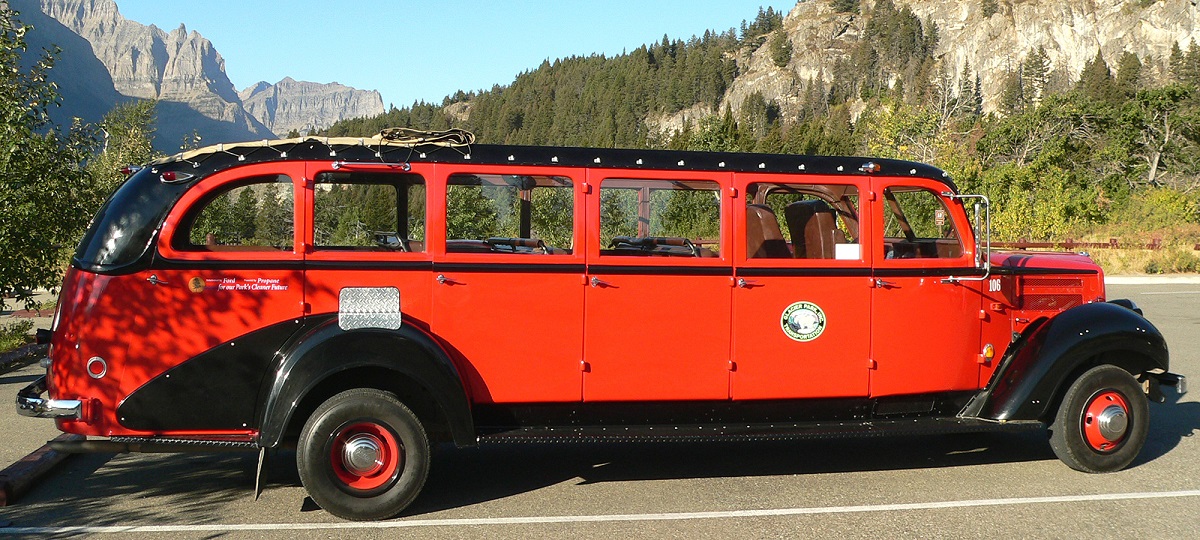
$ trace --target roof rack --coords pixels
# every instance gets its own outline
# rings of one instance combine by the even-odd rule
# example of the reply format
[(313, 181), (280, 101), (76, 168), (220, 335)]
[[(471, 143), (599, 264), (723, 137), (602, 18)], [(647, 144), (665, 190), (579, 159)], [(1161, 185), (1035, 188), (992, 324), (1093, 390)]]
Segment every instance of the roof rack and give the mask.
[(637, 149), (613, 149), (546, 146), (476, 145), (474, 135), (466, 130), (425, 131), (402, 128), (389, 128), (372, 137), (307, 137), (214, 145), (163, 158), (149, 164), (156, 169), (173, 169), (184, 163), (208, 173), (245, 163), (297, 159), (313, 160), (330, 159), (340, 163), (371, 162), (392, 164), (407, 169), (407, 164), (419, 162), (577, 167), (744, 172), (785, 173), (795, 174), (911, 176), (936, 180), (958, 191), (948, 173), (924, 163), (879, 158)]

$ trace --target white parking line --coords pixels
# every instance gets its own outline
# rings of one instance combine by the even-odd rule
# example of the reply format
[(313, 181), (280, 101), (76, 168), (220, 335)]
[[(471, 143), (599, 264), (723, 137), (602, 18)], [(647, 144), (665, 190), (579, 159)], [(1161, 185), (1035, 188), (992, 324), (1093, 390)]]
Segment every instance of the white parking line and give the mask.
[(1144, 292), (1138, 293), (1144, 295), (1170, 295), (1193, 294), (1200, 294), (1200, 291), (1158, 291), (1154, 292)]
[(394, 529), (399, 528), (583, 523), (696, 520), (906, 511), (1023, 505), (1200, 497), (1200, 490), (1033, 497), (871, 505), (703, 512), (521, 517), (457, 519), (414, 519), (374, 522), (240, 524), (129, 526), (0, 527), (0, 535), (49, 535), (130, 533), (215, 532), (311, 530)]

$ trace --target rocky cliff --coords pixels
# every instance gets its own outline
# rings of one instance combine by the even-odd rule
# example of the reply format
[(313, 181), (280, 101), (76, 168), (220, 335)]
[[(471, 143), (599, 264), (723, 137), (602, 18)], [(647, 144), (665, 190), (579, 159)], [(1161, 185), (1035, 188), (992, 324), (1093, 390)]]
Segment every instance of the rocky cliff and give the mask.
[(69, 125), (73, 118), (80, 118), (86, 122), (97, 122), (116, 104), (128, 99), (117, 92), (107, 68), (91, 52), (89, 43), (71, 30), (41, 12), (37, 0), (9, 0), (8, 4), (19, 13), (21, 22), (34, 27), (34, 31), (26, 34), (28, 50), (22, 61), (29, 66), (42, 52), (59, 48), (61, 52), (55, 66), (49, 73), (50, 80), (57, 85), (60, 93), (70, 98), (62, 101), (60, 107), (50, 107), (51, 118), (58, 124)]
[[(65, 104), (86, 101), (86, 107), (72, 106), (71, 114), (94, 122), (123, 98), (158, 99), (158, 122), (155, 146), (164, 151), (177, 151), (182, 142), (196, 134), (205, 142), (264, 139), (286, 134), (291, 129), (323, 128), (342, 118), (383, 113), (382, 100), (377, 92), (358, 90), (336, 84), (326, 85), (285, 80), (278, 85), (256, 85), (246, 90), (251, 103), (245, 104), (225, 72), (224, 60), (209, 40), (182, 25), (170, 32), (124, 18), (113, 0), (9, 0), (28, 22), (35, 22), (35, 32), (43, 41), (63, 47), (60, 66), (79, 65), (90, 69), (56, 70)], [(100, 65), (108, 72), (102, 75), (95, 67)]]
[[(897, 7), (908, 6), (921, 20), (935, 23), (939, 37), (936, 52), (940, 67), (956, 88), (965, 66), (980, 77), (985, 112), (995, 110), (1007, 72), (1017, 69), (1030, 52), (1041, 47), (1047, 52), (1053, 73), (1065, 85), (1077, 80), (1084, 65), (1099, 52), (1113, 70), (1123, 52), (1135, 52), (1147, 66), (1148, 76), (1162, 76), (1162, 65), (1176, 43), (1185, 51), (1193, 40), (1200, 41), (1199, 9), (1195, 0), (1124, 1), (1120, 0), (996, 0), (993, 12), (986, 13), (984, 0), (894, 0)], [(738, 60), (740, 74), (727, 92), (722, 107), (728, 104), (736, 111), (747, 96), (758, 90), (766, 99), (774, 99), (786, 113), (800, 103), (803, 86), (810, 80), (830, 82), (834, 60), (847, 57), (864, 30), (865, 15), (835, 12), (828, 0), (809, 0), (798, 3), (785, 18), (783, 27), (793, 47), (792, 59), (785, 67), (777, 67), (772, 61), (767, 44), (742, 54)], [(684, 115), (694, 118), (712, 111), (692, 110), (660, 122), (666, 128), (680, 125)], [(863, 4), (869, 9), (876, 1), (869, 0)]]
[(224, 60), (209, 41), (195, 31), (189, 32), (183, 25), (168, 33), (152, 25), (148, 26), (123, 18), (113, 0), (41, 0), (40, 7), (43, 12), (89, 42), (94, 56), (107, 68), (116, 91), (125, 96), (159, 100), (157, 146), (164, 150), (176, 150), (185, 137), (197, 132), (205, 141), (257, 139), (272, 136), (270, 130), (244, 110), (233, 86), (224, 71)]
[(361, 90), (335, 83), (324, 84), (294, 80), (289, 77), (275, 84), (260, 82), (245, 89), (238, 94), (246, 110), (261, 121), (276, 134), (283, 136), (294, 130), (302, 134), (327, 127), (334, 122), (344, 119), (379, 115), (385, 113), (381, 95), (376, 91)]

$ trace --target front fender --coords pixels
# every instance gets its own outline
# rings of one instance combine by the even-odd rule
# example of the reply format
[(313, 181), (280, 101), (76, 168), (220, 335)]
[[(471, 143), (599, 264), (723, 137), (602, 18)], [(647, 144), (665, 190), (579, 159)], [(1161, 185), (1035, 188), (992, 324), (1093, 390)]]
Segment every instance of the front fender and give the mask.
[(1114, 303), (1091, 303), (1070, 309), (1029, 329), (1009, 348), (985, 390), (968, 404), (961, 415), (999, 421), (1020, 420), (1045, 420), (1049, 418), (1063, 389), (1081, 369), (1102, 363), (1116, 365), (1136, 375), (1155, 369), (1167, 370), (1169, 366), (1167, 345), (1160, 331), (1138, 313)]
[[(447, 354), (435, 341), (422, 331), (410, 325), (404, 325), (399, 330), (365, 329), (346, 331), (339, 327), (336, 316), (313, 327), (276, 355), (274, 366), (264, 383), (258, 410), (261, 418), (260, 447), (274, 447), (279, 445), (297, 407), (318, 384), (337, 374), (360, 368), (380, 368), (393, 372), (419, 384), (439, 407), (449, 425), (455, 443), (459, 445), (473, 444), (475, 439), (474, 426), (468, 399), (458, 372)], [(378, 381), (362, 381), (364, 388)]]

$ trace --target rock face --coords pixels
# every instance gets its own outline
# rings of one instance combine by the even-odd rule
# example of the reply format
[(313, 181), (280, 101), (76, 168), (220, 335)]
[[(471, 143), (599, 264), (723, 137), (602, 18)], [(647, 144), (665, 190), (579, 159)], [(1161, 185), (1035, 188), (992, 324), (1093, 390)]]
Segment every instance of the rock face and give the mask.
[(164, 150), (176, 150), (184, 138), (196, 133), (205, 141), (258, 139), (272, 136), (270, 130), (244, 110), (233, 86), (224, 71), (224, 60), (209, 41), (196, 32), (189, 32), (183, 25), (168, 33), (152, 25), (148, 26), (123, 18), (113, 0), (41, 0), (42, 11), (90, 43), (94, 55), (107, 69), (117, 92), (128, 97), (159, 100), (157, 146)]
[(204, 143), (272, 138), (294, 129), (321, 129), (340, 119), (384, 113), (380, 94), (339, 85), (298, 82), (288, 78), (276, 85), (260, 83), (247, 89), (245, 104), (225, 72), (224, 60), (209, 40), (182, 25), (170, 32), (123, 18), (113, 0), (9, 0), (27, 22), (36, 22), (34, 35), (43, 41), (64, 47), (59, 69), (51, 72), (59, 80), (65, 104), (72, 106), (71, 115), (95, 122), (120, 101), (133, 98), (158, 100), (156, 148), (169, 152), (178, 151), (180, 144), (198, 134)]
[(1034, 0), (998, 1), (998, 11), (985, 19), (980, 2), (898, 0), (897, 5), (907, 5), (919, 18), (934, 20), (941, 35), (937, 52), (951, 73), (960, 73), (967, 63), (981, 75), (987, 110), (1000, 92), (1004, 72), (1016, 68), (1030, 51), (1042, 47), (1048, 52), (1052, 70), (1059, 72), (1071, 82), (1077, 80), (1085, 64), (1099, 53), (1114, 72), (1121, 54), (1132, 51), (1153, 71), (1169, 56), (1174, 44), (1186, 50), (1192, 40), (1200, 40), (1198, 21), (1200, 10), (1194, 0), (1160, 0), (1153, 2), (1110, 0), (1077, 0), (1046, 2)]
[(337, 121), (350, 118), (376, 116), (385, 112), (381, 96), (377, 91), (360, 90), (335, 83), (323, 84), (310, 82), (296, 81), (289, 77), (273, 85), (265, 82), (256, 83), (238, 94), (246, 110), (261, 121), (273, 132), (282, 136), (294, 130), (302, 134), (326, 127)]
[(43, 51), (58, 47), (61, 51), (53, 69), (49, 73), (50, 80), (58, 85), (60, 94), (69, 98), (62, 100), (60, 107), (50, 107), (50, 114), (53, 121), (61, 125), (70, 125), (73, 118), (79, 118), (86, 122), (97, 122), (116, 104), (128, 99), (117, 92), (108, 70), (91, 52), (90, 44), (70, 29), (41, 12), (38, 0), (9, 0), (9, 5), (21, 14), (19, 18), (24, 24), (33, 26), (35, 30), (26, 34), (28, 52), (23, 57), (23, 64), (29, 66)]
[[(937, 0), (893, 0), (897, 7), (908, 6), (921, 20), (935, 22), (939, 37), (936, 52), (943, 72), (951, 75), (955, 88), (965, 65), (980, 76), (985, 111), (995, 111), (1007, 71), (1017, 69), (1031, 51), (1043, 46), (1049, 57), (1052, 71), (1064, 85), (1077, 80), (1084, 66), (1099, 51), (1112, 70), (1125, 51), (1137, 53), (1151, 76), (1161, 76), (1162, 64), (1176, 43), (1185, 51), (1193, 39), (1200, 42), (1200, 8), (1194, 0), (1160, 0), (1153, 2), (1110, 0), (997, 0), (997, 11), (985, 18), (981, 1)], [(773, 64), (766, 44), (742, 54), (738, 61), (740, 74), (727, 91), (721, 109), (727, 104), (737, 111), (747, 96), (756, 91), (778, 103), (785, 114), (794, 111), (809, 80), (830, 82), (835, 59), (847, 56), (859, 38), (865, 23), (863, 15), (834, 12), (828, 0), (811, 0), (799, 2), (785, 18), (783, 26), (793, 46), (793, 58), (783, 69)], [(665, 118), (656, 123), (668, 129), (682, 121), (678, 118)]]

